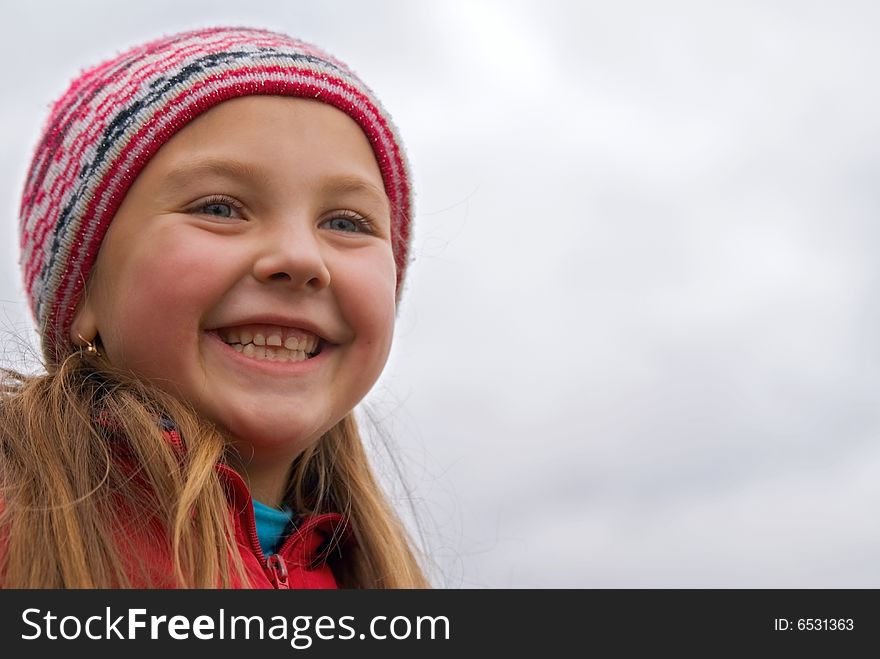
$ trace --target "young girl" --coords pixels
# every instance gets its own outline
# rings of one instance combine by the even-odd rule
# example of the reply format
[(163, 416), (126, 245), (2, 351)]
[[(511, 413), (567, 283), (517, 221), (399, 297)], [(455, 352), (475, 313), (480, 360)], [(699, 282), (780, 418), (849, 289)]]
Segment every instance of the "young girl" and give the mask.
[(389, 353), (396, 310), (408, 261), (411, 203), (407, 163), (394, 126), (371, 91), (343, 64), (310, 45), (264, 30), (222, 27), (169, 36), (131, 50), (82, 74), (54, 106), (32, 162), (21, 205), (21, 260), (25, 286), (41, 335), (47, 374), (33, 377), (11, 374), (0, 408), (0, 584), (9, 587), (113, 587), (396, 588), (428, 586), (403, 527), (376, 484), (355, 423), (352, 410), (377, 380)]

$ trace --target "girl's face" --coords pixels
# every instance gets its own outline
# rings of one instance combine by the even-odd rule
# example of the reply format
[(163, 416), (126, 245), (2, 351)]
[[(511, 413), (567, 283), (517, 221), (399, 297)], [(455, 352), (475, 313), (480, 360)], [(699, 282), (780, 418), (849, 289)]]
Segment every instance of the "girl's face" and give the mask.
[(133, 371), (192, 404), (197, 411), (229, 432), (244, 450), (244, 457), (264, 461), (289, 460), (317, 439), (357, 405), (378, 378), (390, 350), (395, 312), (395, 266), (391, 246), (389, 201), (369, 142), (356, 123), (343, 112), (318, 101), (272, 96), (250, 96), (223, 102), (183, 128), (159, 150), (132, 185), (104, 240), (70, 337), (98, 335), (112, 365)]

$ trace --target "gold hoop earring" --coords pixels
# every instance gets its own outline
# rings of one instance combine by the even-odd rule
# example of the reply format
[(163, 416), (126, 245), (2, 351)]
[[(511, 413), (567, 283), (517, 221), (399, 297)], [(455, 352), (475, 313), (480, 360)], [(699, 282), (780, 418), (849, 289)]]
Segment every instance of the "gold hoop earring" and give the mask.
[[(85, 354), (89, 357), (96, 357), (101, 356), (95, 344), (91, 341), (85, 339), (81, 334), (77, 334), (78, 338), (85, 343)], [(82, 347), (80, 347), (80, 351), (82, 351)]]

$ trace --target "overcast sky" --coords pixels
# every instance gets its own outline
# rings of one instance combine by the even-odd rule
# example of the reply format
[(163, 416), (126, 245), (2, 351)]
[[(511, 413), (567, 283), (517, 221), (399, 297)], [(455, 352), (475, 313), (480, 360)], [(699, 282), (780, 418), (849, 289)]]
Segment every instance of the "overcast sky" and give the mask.
[(878, 227), (880, 158), (879, 10), (870, 2), (403, 2), (190, 2), (170, 1), (3, 2), (0, 83), (0, 205), (7, 218), (0, 243), (0, 319), (8, 365), (32, 331), (17, 267), (17, 208), (27, 164), (51, 103), (81, 69), (155, 36), (200, 26), (239, 24), (273, 28), (318, 44), (350, 64), (377, 93), (398, 124), (410, 157), (417, 196), (414, 252), (391, 358), (366, 407), (393, 441), (411, 490), (393, 487), (398, 507), (412, 499), (422, 523), (436, 586), (456, 587), (880, 587), (880, 415), (877, 404), (880, 376)]

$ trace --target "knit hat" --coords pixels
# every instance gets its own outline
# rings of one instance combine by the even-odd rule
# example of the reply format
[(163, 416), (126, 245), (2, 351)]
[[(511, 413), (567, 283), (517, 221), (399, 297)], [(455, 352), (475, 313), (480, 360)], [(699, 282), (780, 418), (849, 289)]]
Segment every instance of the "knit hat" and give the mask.
[(359, 124), (372, 146), (391, 205), (392, 248), (397, 268), (397, 297), (399, 301), (409, 256), (411, 197), (408, 165), (397, 131), (372, 91), (344, 64), (313, 46), (272, 31), (248, 28), (212, 28), (168, 36), (134, 48), (81, 74), (54, 105), (32, 160), (23, 195), (20, 213), (21, 264), (26, 292), (42, 336), (43, 350), (50, 362), (58, 361), (71, 351), (69, 332), (73, 316), (107, 229), (133, 181), (160, 147), (195, 117), (226, 100), (247, 95), (278, 95), (318, 99), (343, 111)]

